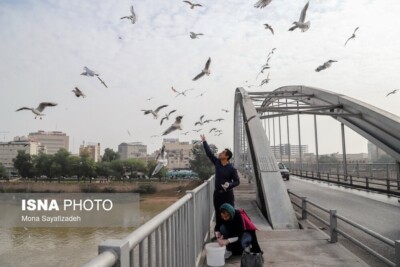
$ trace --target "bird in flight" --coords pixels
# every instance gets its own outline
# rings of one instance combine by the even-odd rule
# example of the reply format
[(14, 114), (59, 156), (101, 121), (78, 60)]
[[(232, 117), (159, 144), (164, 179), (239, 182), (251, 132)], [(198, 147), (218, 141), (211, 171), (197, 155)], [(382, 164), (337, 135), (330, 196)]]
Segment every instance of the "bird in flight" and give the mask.
[(159, 172), (162, 168), (162, 167), (167, 166), (168, 163), (167, 154), (165, 150), (165, 145), (163, 145), (160, 151), (160, 152), (157, 156), (156, 161), (157, 159), (157, 164), (151, 176), (152, 177)]
[(154, 110), (142, 110), (140, 111), (144, 111), (144, 115), (151, 114), (153, 115), (154, 119), (157, 119), (158, 117), (158, 112), (163, 108), (167, 107), (169, 105), (162, 105), (160, 106)]
[(82, 73), (80, 74), (88, 77), (97, 77), (100, 82), (107, 88), (108, 88), (104, 81), (99, 77), (99, 74), (85, 66), (84, 69), (85, 71)]
[(129, 130), (127, 130), (128, 135), (131, 136), (131, 134)]
[(394, 94), (398, 91), (400, 91), (400, 89), (396, 89), (392, 91), (387, 94), (386, 97), (392, 94)]
[(215, 119), (214, 121), (219, 122), (225, 119), (221, 118), (217, 118), (219, 119)]
[(180, 134), (182, 135), (186, 135), (191, 132), (188, 131)]
[(202, 130), (203, 129), (195, 129), (191, 131), (198, 132)]
[(201, 4), (193, 3), (189, 1), (182, 1), (190, 5), (191, 7), (189, 8), (194, 9), (196, 6), (201, 7), (203, 6)]
[(209, 133), (211, 133), (213, 131), (217, 131), (217, 128), (213, 127), (215, 128), (210, 129)]
[(204, 95), (205, 92), (204, 92), (200, 94), (195, 97), (200, 97)]
[(137, 22), (137, 17), (134, 11), (133, 5), (131, 5), (131, 10), (130, 8), (131, 14), (132, 15), (122, 17), (119, 19), (127, 19), (131, 20), (132, 24), (135, 24), (136, 20)]
[(268, 24), (264, 24), (265, 28), (265, 29), (270, 30), (273, 35), (274, 33), (274, 31), (272, 27)]
[(150, 136), (150, 138), (160, 137), (158, 136), (160, 135), (154, 135)]
[(351, 37), (348, 38), (345, 43), (344, 46), (346, 46), (347, 42), (352, 39), (355, 39), (356, 35), (355, 36), (356, 31), (360, 28), (358, 27), (356, 27)]
[(273, 1), (271, 0), (260, 0), (253, 6), (256, 8), (263, 8), (265, 7)]
[(77, 87), (75, 87), (74, 90), (71, 91), (74, 92), (75, 96), (79, 98), (80, 97), (86, 98), (84, 97), (86, 97), (84, 93)]
[(210, 71), (209, 69), (211, 62), (211, 58), (209, 58), (206, 63), (205, 66), (205, 67), (197, 76), (193, 78), (193, 81), (196, 81), (197, 80), (206, 74), (206, 75), (210, 75)]
[(198, 38), (199, 35), (205, 35), (202, 33), (198, 33), (190, 32), (190, 37), (191, 39), (195, 39)]
[(227, 113), (230, 111), (226, 109), (220, 109), (223, 111)]
[(315, 71), (318, 72), (319, 72), (328, 68), (331, 67), (332, 63), (337, 62), (336, 60), (329, 60), (327, 61), (321, 65), (316, 68)]
[(148, 101), (149, 101), (153, 99), (155, 97), (151, 97), (149, 98), (145, 99)]
[(178, 97), (180, 95), (186, 96), (186, 92), (191, 90), (195, 90), (193, 88), (184, 90), (185, 91), (180, 92), (177, 90), (172, 86), (172, 88), (171, 86), (172, 91), (176, 93), (176, 97)]
[(165, 119), (168, 120), (169, 120), (169, 116), (173, 113), (177, 111), (175, 110), (170, 111), (168, 114), (165, 114), (165, 117), (162, 118), (160, 122), (160, 125), (162, 125), (162, 124)]
[(309, 21), (305, 22), (306, 13), (309, 5), (309, 3), (308, 1), (302, 10), (300, 16), (299, 21), (297, 21), (293, 22), (294, 26), (293, 26), (288, 30), (291, 31), (292, 31), (296, 29), (296, 28), (300, 28), (302, 31), (303, 32), (307, 31), (310, 27), (310, 23)]
[(201, 120), (205, 117), (204, 116), (203, 114), (202, 117), (201, 115), (199, 121), (195, 123), (195, 126), (199, 125), (203, 125), (204, 122)]
[(270, 73), (268, 73), (267, 78), (261, 81), (261, 85), (260, 83), (259, 87), (263, 86), (263, 85), (268, 83), (270, 81), (269, 76)]
[(175, 122), (165, 131), (164, 132), (162, 135), (166, 135), (174, 131), (180, 129), (178, 130), (182, 130), (181, 125), (181, 121), (183, 117), (184, 116), (177, 116)]
[(49, 102), (41, 102), (38, 107), (34, 108), (24, 107), (17, 109), (16, 112), (18, 111), (25, 110), (30, 110), (36, 115), (35, 118), (35, 120), (38, 116), (41, 120), (42, 118), (42, 116), (46, 115), (42, 113), (45, 108), (48, 107), (57, 106), (57, 103)]

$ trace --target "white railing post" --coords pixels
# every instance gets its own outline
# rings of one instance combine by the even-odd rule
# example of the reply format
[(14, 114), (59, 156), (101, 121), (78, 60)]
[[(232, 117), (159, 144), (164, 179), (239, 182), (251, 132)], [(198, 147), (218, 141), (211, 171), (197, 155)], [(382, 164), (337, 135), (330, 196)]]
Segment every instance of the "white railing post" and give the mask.
[(116, 239), (110, 239), (105, 241), (104, 241), (99, 245), (98, 249), (98, 253), (100, 254), (106, 251), (110, 251), (117, 255), (118, 261), (112, 266), (119, 267), (129, 266), (129, 242), (124, 240)]

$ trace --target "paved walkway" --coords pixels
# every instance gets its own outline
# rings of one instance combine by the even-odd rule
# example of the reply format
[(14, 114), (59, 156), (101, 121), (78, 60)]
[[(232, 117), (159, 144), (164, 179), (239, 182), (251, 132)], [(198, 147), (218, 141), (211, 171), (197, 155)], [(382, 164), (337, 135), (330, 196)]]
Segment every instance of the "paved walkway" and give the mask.
[[(287, 230), (273, 230), (258, 209), (255, 201), (256, 193), (254, 184), (248, 184), (246, 180), (242, 178), (240, 187), (235, 188), (236, 208), (244, 208), (249, 216), (256, 225), (259, 230), (257, 236), (261, 248), (264, 252), (264, 266), (278, 267), (339, 266), (344, 267), (369, 266), (345, 248), (338, 243), (332, 244), (328, 242), (328, 236), (307, 221), (299, 221), (303, 229)], [(227, 260), (225, 266), (230, 267), (240, 266), (240, 256), (233, 256)], [(205, 260), (203, 266), (207, 266)]]

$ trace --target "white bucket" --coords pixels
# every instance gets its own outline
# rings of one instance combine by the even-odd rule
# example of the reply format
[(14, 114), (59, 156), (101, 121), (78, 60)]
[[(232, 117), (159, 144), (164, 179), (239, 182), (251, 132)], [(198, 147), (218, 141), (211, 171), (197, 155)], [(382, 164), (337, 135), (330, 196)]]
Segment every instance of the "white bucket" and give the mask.
[(206, 250), (206, 254), (207, 264), (209, 266), (215, 267), (220, 266), (224, 266), (225, 264), (225, 256), (224, 258), (226, 248), (225, 246), (221, 247), (218, 243), (209, 243), (205, 245)]

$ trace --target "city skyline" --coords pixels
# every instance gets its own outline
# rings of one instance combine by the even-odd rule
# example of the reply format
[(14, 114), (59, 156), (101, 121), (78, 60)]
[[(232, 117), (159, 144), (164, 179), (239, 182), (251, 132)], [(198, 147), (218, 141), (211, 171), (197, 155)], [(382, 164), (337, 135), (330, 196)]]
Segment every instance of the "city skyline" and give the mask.
[[(177, 115), (183, 115), (183, 128), (164, 137), (188, 141), (199, 138), (200, 133), (180, 134), (198, 128), (193, 125), (203, 114), (205, 119), (225, 119), (203, 128), (208, 140), (220, 149), (233, 147), (233, 104), (235, 88), (259, 83), (267, 76), (255, 79), (270, 49), (277, 48), (270, 61), (270, 82), (262, 87), (252, 87), (250, 91), (270, 91), (285, 85), (302, 84), (341, 93), (385, 110), (396, 115), (400, 114), (399, 93), (386, 97), (387, 92), (400, 88), (396, 72), (400, 63), (400, 30), (396, 25), (400, 4), (392, 0), (384, 2), (360, 0), (350, 2), (311, 0), (306, 18), (312, 22), (308, 32), (288, 31), (306, 1), (274, 1), (264, 9), (255, 9), (251, 2), (232, 1), (228, 4), (202, 0), (203, 7), (192, 10), (180, 1), (164, 1), (156, 3), (149, 1), (133, 2), (138, 19), (135, 24), (119, 19), (129, 12), (132, 1), (120, 1), (117, 6), (113, 1), (86, 1), (75, 3), (61, 1), (3, 1), (0, 5), (0, 22), (7, 26), (0, 29), (2, 37), (0, 70), (3, 74), (0, 78), (2, 124), (0, 129), (2, 141), (40, 130), (66, 132), (70, 137), (70, 151), (77, 154), (82, 141), (101, 143), (102, 148), (111, 148), (115, 151), (121, 142), (143, 142), (149, 146), (149, 152), (161, 148), (163, 131), (171, 125)], [(333, 139), (331, 118), (319, 118), (320, 154), (341, 152), (339, 122)], [(367, 152), (367, 142), (346, 128), (347, 153)], [(45, 109), (43, 120), (35, 119), (31, 111), (14, 112), (24, 106), (35, 107), (42, 101), (57, 102), (57, 106)], [(151, 115), (144, 115), (142, 109), (152, 109), (167, 104), (166, 108), (160, 111), (160, 117), (174, 109), (178, 110), (160, 126), (160, 119), (155, 120)], [(109, 88), (104, 87), (97, 79), (80, 75), (84, 66), (97, 71)], [(206, 75), (197, 81), (191, 81), (211, 56), (210, 76)], [(313, 133), (309, 131), (302, 134), (302, 144), (308, 144), (313, 152)], [(331, 67), (316, 73), (315, 68), (330, 59), (337, 60)], [(302, 118), (303, 131), (312, 126), (312, 116)], [(214, 136), (207, 133), (213, 126), (223, 130), (222, 136)], [(85, 93), (86, 98), (78, 98), (71, 92), (76, 86)], [(176, 96), (171, 87), (179, 91), (194, 88), (185, 95)], [(205, 33), (196, 39), (190, 39), (190, 31)], [(274, 35), (263, 27), (265, 22), (274, 27)], [(343, 45), (358, 26), (356, 38)], [(290, 117), (290, 124), (295, 127), (296, 117)], [(298, 144), (294, 138), (289, 143)], [(228, 109), (228, 114), (221, 110)]]

